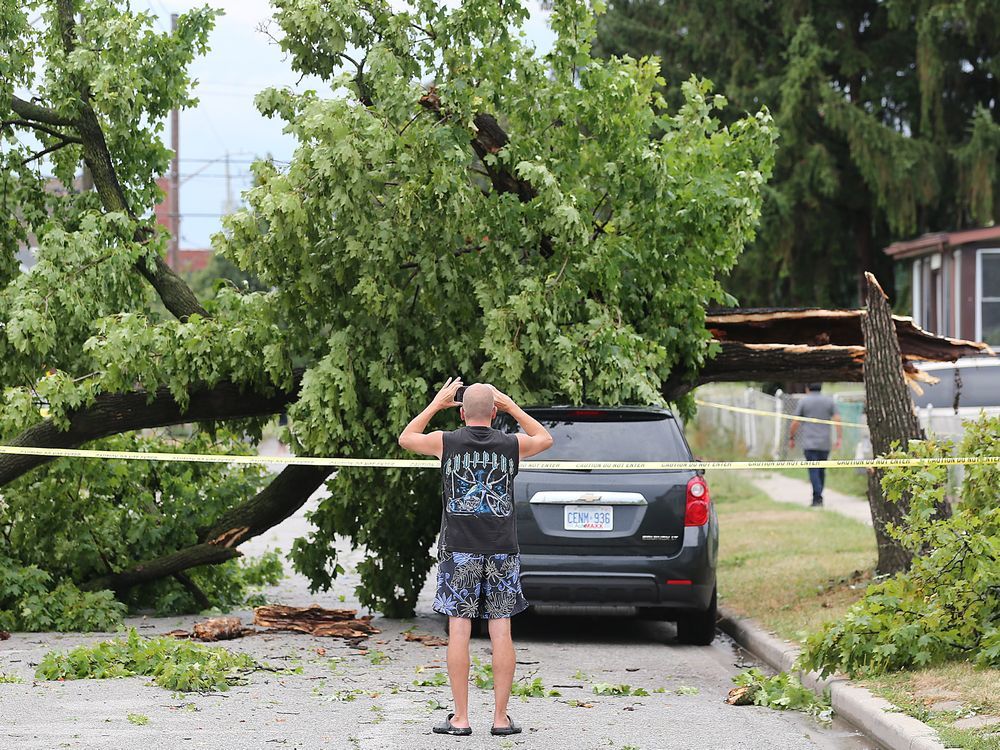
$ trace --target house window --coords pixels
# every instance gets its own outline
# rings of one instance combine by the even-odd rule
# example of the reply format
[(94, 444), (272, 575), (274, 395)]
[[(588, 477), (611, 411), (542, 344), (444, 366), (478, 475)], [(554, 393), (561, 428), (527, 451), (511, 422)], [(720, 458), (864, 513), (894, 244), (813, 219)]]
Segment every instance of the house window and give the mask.
[(984, 249), (977, 252), (977, 315), (976, 338), (994, 346), (1000, 346), (1000, 249)]

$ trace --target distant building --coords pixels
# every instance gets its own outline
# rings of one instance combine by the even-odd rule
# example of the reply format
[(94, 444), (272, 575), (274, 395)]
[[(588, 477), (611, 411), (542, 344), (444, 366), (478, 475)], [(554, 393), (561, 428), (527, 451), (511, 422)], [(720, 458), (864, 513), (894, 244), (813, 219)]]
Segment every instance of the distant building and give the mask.
[[(211, 248), (179, 248), (175, 271), (186, 273), (197, 271), (205, 268), (213, 252)], [(172, 198), (169, 182), (169, 176), (163, 176), (157, 179), (157, 185), (163, 193), (163, 198), (154, 208), (155, 222), (169, 232), (171, 228), (170, 218), (173, 211)], [(170, 266), (174, 266), (169, 252), (165, 258)]]
[(931, 233), (912, 240), (894, 243), (884, 250), (897, 264), (897, 290), (909, 288), (911, 313), (916, 323), (929, 332), (970, 340), (984, 341), (995, 347), (1000, 345), (1000, 226), (951, 232)]

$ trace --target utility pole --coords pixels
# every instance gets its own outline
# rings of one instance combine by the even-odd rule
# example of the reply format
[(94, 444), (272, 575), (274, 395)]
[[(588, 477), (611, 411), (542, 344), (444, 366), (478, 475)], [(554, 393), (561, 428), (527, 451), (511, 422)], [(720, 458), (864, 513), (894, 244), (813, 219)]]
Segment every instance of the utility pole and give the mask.
[(225, 159), (224, 163), (225, 167), (226, 195), (225, 202), (223, 208), (223, 214), (229, 214), (233, 212), (235, 207), (234, 206), (232, 195), (230, 171), (230, 155), (227, 149), (225, 153)]
[[(179, 111), (175, 107), (170, 113), (171, 131), (171, 148), (173, 152), (171, 163), (170, 186), (170, 240), (168, 254), (169, 266), (178, 271), (179, 253), (180, 222), (179, 199)], [(178, 14), (171, 13), (171, 32), (176, 33)]]

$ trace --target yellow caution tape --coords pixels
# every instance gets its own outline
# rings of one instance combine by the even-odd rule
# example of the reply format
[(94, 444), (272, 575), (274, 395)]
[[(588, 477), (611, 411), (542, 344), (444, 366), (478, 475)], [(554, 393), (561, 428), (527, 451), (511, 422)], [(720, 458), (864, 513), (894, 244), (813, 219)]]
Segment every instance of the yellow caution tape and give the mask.
[[(795, 468), (880, 468), (937, 465), (1000, 465), (1000, 456), (971, 456), (965, 457), (866, 459), (859, 460), (705, 461), (624, 462), (620, 461), (550, 461), (538, 460), (521, 462), (519, 468), (523, 470), (612, 470), (617, 471), (640, 470), (675, 471), (686, 470), (741, 470)], [(206, 454), (96, 450), (15, 446), (0, 446), (0, 454), (107, 459), (213, 463), (228, 463), (252, 465), (292, 465), (377, 468), (440, 468), (440, 459), (381, 459), (330, 457)]]
[(834, 425), (838, 424), (845, 427), (868, 428), (867, 424), (863, 423), (848, 422), (798, 416), (784, 413), (717, 403), (695, 399), (695, 404), (703, 406), (741, 413), (751, 414), (794, 421), (809, 422), (813, 423)]

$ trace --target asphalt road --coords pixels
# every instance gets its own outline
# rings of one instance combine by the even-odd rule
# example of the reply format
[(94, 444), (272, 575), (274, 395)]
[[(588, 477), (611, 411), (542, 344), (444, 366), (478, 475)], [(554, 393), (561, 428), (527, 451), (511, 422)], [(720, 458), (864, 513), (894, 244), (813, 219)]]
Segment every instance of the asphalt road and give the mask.
[[(34, 683), (33, 667), (46, 651), (101, 639), (96, 635), (18, 634), (0, 644), (0, 671), (17, 674), (27, 681), (21, 684), (0, 684), (0, 750), (49, 750), (61, 748), (264, 750), (268, 748), (321, 749), (543, 748), (547, 750), (631, 749), (652, 750), (858, 750), (876, 747), (839, 721), (824, 727), (806, 715), (751, 706), (735, 707), (723, 703), (733, 675), (752, 662), (721, 634), (712, 647), (677, 645), (672, 624), (611, 617), (593, 618), (522, 615), (514, 621), (519, 678), (540, 678), (546, 688), (559, 690), (561, 697), (512, 699), (510, 713), (525, 731), (509, 739), (489, 736), (492, 693), (471, 686), (472, 738), (442, 737), (431, 733), (431, 726), (443, 718), (451, 697), (447, 687), (416, 685), (444, 672), (445, 649), (404, 641), (404, 630), (441, 634), (441, 621), (431, 610), (432, 589), (426, 586), (414, 620), (375, 620), (382, 632), (368, 641), (368, 656), (340, 641), (289, 633), (254, 635), (224, 645), (252, 654), (276, 667), (302, 667), (302, 674), (253, 673), (246, 685), (210, 695), (171, 694), (141, 678)], [(331, 592), (309, 595), (304, 579), (293, 574), (268, 593), (272, 603), (350, 607), (357, 578), (350, 563), (359, 556), (343, 549), (348, 572)], [(274, 546), (287, 550), (292, 540), (309, 529), (302, 512), (242, 549), (250, 556)], [(143, 635), (189, 626), (203, 617), (130, 618)], [(599, 682), (646, 689), (648, 697), (595, 695)], [(472, 654), (488, 663), (489, 640), (475, 640)]]

